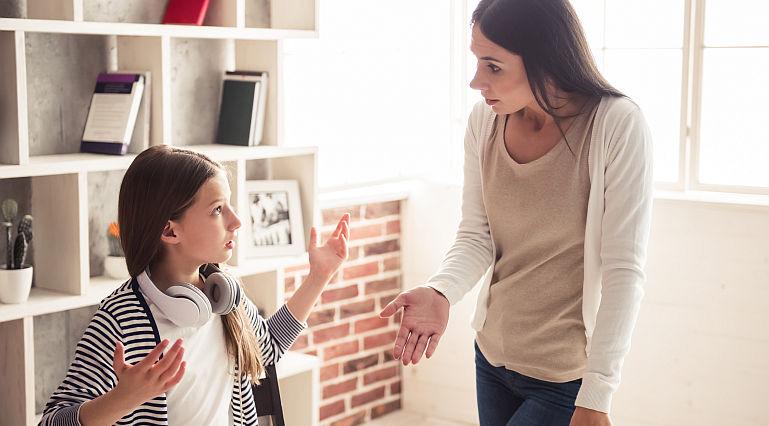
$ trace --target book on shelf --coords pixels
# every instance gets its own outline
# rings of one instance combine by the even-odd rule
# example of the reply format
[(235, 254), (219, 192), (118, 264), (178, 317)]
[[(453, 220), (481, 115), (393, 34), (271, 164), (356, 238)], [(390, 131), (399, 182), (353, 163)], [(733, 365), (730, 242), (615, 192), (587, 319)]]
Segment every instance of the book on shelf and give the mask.
[(162, 22), (164, 24), (202, 25), (209, 5), (209, 0), (169, 0), (167, 4)]
[(262, 140), (266, 108), (266, 100), (268, 84), (268, 73), (263, 71), (227, 71), (224, 76), (217, 131), (216, 143), (245, 146), (255, 146), (260, 144)]
[(81, 143), (81, 152), (124, 155), (132, 142), (141, 104), (146, 104), (140, 123), (141, 136), (134, 139), (139, 143), (134, 151), (145, 148), (148, 141), (149, 113), (149, 99), (142, 103), (145, 92), (145, 73), (132, 73), (116, 72), (99, 74), (90, 105)]

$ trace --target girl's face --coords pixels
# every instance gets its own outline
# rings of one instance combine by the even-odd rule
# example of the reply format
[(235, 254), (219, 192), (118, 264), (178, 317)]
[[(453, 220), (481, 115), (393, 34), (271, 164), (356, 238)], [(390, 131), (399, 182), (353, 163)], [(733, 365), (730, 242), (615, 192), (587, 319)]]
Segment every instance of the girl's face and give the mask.
[(530, 87), (522, 58), (512, 53), (488, 39), (480, 30), (478, 25), (473, 25), (470, 49), (477, 59), (477, 68), (475, 76), (470, 83), (470, 87), (480, 92), (495, 113), (502, 115), (515, 113), (528, 106), (535, 105), (536, 101)]
[(197, 192), (195, 200), (178, 221), (169, 222), (179, 240), (175, 248), (181, 256), (197, 264), (212, 263), (225, 263), (231, 256), (237, 229), (241, 227), (241, 222), (229, 201), (231, 193), (225, 174), (220, 172), (203, 184)]

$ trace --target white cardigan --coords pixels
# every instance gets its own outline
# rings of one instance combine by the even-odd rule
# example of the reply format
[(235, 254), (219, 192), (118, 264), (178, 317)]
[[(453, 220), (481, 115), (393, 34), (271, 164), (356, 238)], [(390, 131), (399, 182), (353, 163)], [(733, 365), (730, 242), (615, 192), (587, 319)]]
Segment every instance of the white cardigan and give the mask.
[[(588, 163), (591, 184), (588, 203), (584, 247), (583, 317), (587, 339), (587, 367), (575, 405), (609, 413), (612, 396), (619, 386), (621, 365), (630, 347), (631, 337), (643, 295), (644, 267), (650, 227), (653, 189), (652, 148), (650, 133), (639, 107), (626, 97), (604, 97), (599, 104), (592, 130)], [(480, 144), (487, 144), (496, 114), (481, 101), (474, 108), (469, 118), (465, 141), (464, 179), (461, 220), (455, 240), (438, 271), (425, 284), (443, 293), (453, 305), (484, 278), (471, 326), (477, 331), (481, 330), (486, 317), (489, 289), (496, 253), (483, 200), (480, 153), (486, 152)]]

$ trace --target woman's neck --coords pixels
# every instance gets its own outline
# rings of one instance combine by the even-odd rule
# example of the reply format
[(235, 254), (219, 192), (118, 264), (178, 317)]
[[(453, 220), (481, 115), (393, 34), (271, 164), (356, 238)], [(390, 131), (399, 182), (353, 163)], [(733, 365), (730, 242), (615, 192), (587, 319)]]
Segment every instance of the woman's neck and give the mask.
[(161, 261), (150, 265), (151, 281), (163, 292), (172, 285), (182, 283), (188, 283), (202, 290), (203, 286), (203, 282), (200, 277), (199, 270), (200, 265), (181, 261), (170, 256)]

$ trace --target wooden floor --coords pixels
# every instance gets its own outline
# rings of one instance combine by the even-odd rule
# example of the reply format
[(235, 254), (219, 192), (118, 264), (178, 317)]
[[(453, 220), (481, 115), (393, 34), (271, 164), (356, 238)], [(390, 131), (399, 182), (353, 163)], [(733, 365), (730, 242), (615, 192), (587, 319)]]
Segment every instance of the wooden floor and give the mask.
[(398, 426), (409, 425), (432, 426), (475, 426), (474, 424), (443, 420), (429, 417), (424, 415), (401, 410), (364, 424), (371, 426)]

